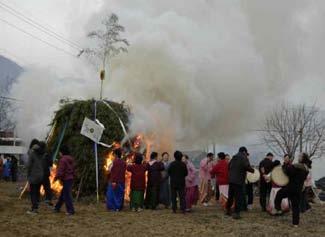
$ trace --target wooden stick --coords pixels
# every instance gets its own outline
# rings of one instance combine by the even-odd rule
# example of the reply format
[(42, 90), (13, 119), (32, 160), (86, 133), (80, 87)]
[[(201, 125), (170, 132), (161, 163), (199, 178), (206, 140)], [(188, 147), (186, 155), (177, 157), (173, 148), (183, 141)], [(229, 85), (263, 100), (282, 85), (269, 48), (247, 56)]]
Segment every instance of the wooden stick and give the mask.
[(81, 177), (81, 178), (78, 189), (76, 197), (76, 201), (80, 200), (79, 199), (79, 196), (80, 194), (83, 181), (83, 177)]
[(20, 194), (19, 199), (20, 201), (23, 195), (27, 189), (29, 184), (29, 182), (27, 181), (21, 193)]

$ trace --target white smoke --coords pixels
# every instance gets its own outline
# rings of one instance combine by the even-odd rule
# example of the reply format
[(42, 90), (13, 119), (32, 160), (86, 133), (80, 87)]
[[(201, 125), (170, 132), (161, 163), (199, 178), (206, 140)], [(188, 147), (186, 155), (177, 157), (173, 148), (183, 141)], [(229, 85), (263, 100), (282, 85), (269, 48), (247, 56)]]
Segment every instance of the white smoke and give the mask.
[(55, 111), (59, 108), (59, 103), (61, 99), (70, 98), (76, 99), (87, 98), (91, 98), (96, 88), (81, 78), (61, 77), (56, 74), (53, 70), (33, 66), (26, 69), (26, 70), (18, 79), (17, 83), (13, 84), (11, 91), (11, 95), (20, 100), (17, 103), (18, 108), (14, 111), (17, 123), (17, 128), (18, 134), (25, 142), (29, 142), (33, 138), (45, 139), (46, 135), (50, 129), (50, 124)]
[[(140, 132), (148, 134), (155, 139), (157, 149), (171, 149), (172, 145), (194, 148), (201, 147), (209, 141), (224, 143), (245, 133), (248, 129), (256, 128), (261, 118), (270, 106), (286, 97), (292, 86), (307, 80), (313, 80), (316, 84), (311, 87), (324, 87), (324, 48), (322, 44), (325, 37), (322, 23), (325, 19), (324, 3), (317, 1), (268, 1), (252, 0), (242, 1), (182, 0), (176, 1), (113, 0), (103, 1), (103, 5), (89, 19), (74, 11), (71, 22), (79, 22), (80, 26), (73, 25), (73, 32), (86, 32), (99, 28), (101, 19), (114, 11), (120, 18), (121, 24), (126, 27), (126, 36), (131, 44), (128, 54), (124, 54), (112, 60), (109, 67), (108, 79), (105, 83), (104, 94), (107, 98), (118, 101), (125, 100), (132, 108), (131, 132), (135, 134)], [(84, 98), (96, 97), (98, 87), (94, 85), (97, 75), (81, 74), (83, 81), (73, 80), (66, 80), (59, 82), (54, 77), (43, 72), (42, 83), (39, 87), (44, 100), (25, 91), (40, 91), (34, 86), (40, 81), (37, 70), (31, 74), (25, 74), (14, 87), (13, 92), (17, 98), (24, 98), (23, 112), (18, 113), (18, 120), (21, 125), (20, 133), (35, 134), (44, 134), (44, 127), (49, 121), (61, 97)], [(83, 40), (78, 36), (72, 34), (74, 39)], [(297, 96), (304, 95), (300, 90)]]

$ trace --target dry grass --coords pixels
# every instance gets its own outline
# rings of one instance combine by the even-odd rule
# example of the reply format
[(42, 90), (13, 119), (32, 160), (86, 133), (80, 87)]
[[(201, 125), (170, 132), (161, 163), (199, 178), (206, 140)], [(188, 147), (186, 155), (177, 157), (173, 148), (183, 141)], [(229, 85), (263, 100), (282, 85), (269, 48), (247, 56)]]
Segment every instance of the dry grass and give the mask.
[(261, 213), (257, 207), (253, 211), (242, 214), (243, 219), (236, 221), (223, 216), (223, 212), (219, 208), (213, 207), (205, 208), (201, 207), (197, 207), (193, 213), (187, 215), (177, 214), (172, 214), (170, 210), (146, 211), (139, 213), (133, 213), (128, 210), (118, 213), (106, 212), (104, 204), (96, 205), (87, 205), (83, 203), (75, 203), (77, 214), (71, 217), (64, 216), (64, 212), (59, 214), (54, 214), (44, 205), (41, 206), (39, 215), (35, 216), (29, 216), (25, 213), (28, 209), (30, 205), (28, 199), (22, 200), (17, 199), (19, 191), (17, 184), (6, 183), (0, 182), (0, 236), (114, 236), (126, 236), (130, 237), (135, 236), (170, 236), (258, 236), (325, 236), (325, 207), (316, 205), (311, 212), (302, 215), (301, 226), (296, 229), (290, 226), (292, 216), (288, 215), (281, 217), (272, 217), (264, 213)]

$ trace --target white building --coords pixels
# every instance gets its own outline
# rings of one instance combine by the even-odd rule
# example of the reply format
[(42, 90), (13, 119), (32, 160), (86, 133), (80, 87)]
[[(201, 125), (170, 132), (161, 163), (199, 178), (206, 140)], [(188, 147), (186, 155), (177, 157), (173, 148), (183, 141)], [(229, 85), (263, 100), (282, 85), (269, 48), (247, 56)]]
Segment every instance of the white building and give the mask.
[(22, 145), (22, 141), (20, 138), (16, 137), (14, 132), (10, 131), (1, 131), (0, 134), (0, 154), (5, 154), (19, 156), (19, 157), (27, 153), (27, 149), (26, 147)]

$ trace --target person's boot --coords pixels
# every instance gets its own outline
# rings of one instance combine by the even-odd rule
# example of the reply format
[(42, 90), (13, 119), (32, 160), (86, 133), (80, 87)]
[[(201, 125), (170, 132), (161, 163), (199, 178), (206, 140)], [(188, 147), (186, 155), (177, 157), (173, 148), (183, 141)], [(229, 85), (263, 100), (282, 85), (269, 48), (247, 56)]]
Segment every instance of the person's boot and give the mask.
[(37, 215), (38, 214), (38, 210), (37, 209), (34, 209), (27, 211), (26, 214), (31, 215)]
[(272, 209), (271, 214), (277, 216), (284, 214), (283, 213), (283, 211), (282, 210)]
[(230, 210), (226, 210), (224, 214), (226, 215), (224, 216), (231, 216), (231, 211)]
[(46, 200), (44, 201), (46, 205), (47, 204), (49, 207), (53, 207), (55, 205), (50, 201), (52, 200)]

